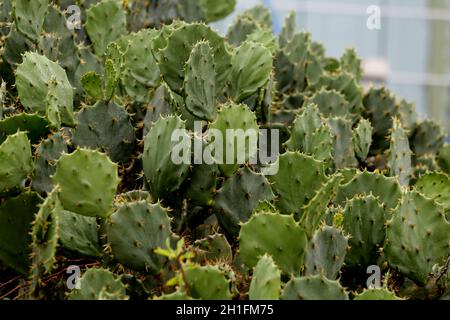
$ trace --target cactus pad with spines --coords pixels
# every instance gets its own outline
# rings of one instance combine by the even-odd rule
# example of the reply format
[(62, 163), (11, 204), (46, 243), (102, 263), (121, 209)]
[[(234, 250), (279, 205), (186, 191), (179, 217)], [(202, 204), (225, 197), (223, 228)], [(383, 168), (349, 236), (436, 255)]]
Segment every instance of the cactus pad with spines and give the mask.
[(309, 242), (305, 257), (305, 276), (320, 274), (331, 280), (335, 280), (344, 262), (348, 246), (348, 238), (344, 235), (343, 231), (337, 228), (328, 226), (322, 226), (315, 232)]
[(345, 207), (343, 213), (343, 228), (346, 233), (351, 235), (349, 242), (350, 249), (348, 251), (346, 258), (346, 264), (351, 268), (355, 267), (360, 268), (367, 268), (368, 265), (376, 264), (380, 255), (383, 245), (385, 237), (385, 230), (384, 225), (386, 220), (389, 216), (389, 212), (385, 209), (378, 199), (371, 194), (367, 195), (357, 195), (345, 203)]
[(225, 277), (225, 273), (216, 266), (202, 266), (191, 264), (183, 266), (184, 278), (186, 282), (185, 285), (187, 293), (194, 299), (213, 300), (228, 300), (232, 298), (229, 290), (229, 280)]
[[(210, 129), (219, 130), (222, 135), (222, 153), (215, 154), (220, 170), (227, 176), (231, 176), (239, 167), (242, 161), (246, 161), (255, 156), (257, 151), (256, 145), (249, 142), (257, 142), (259, 137), (259, 129), (255, 114), (249, 110), (247, 106), (243, 104), (226, 103), (218, 113), (216, 120), (210, 124)], [(233, 147), (231, 155), (226, 151)], [(240, 145), (239, 141), (244, 142)], [(227, 134), (227, 132), (232, 134)]]
[(267, 255), (262, 256), (256, 265), (253, 272), (252, 279), (249, 290), (249, 300), (278, 300), (280, 296), (281, 290), (281, 273), (270, 256), (266, 254)]
[(216, 72), (216, 92), (220, 93), (224, 87), (230, 71), (231, 56), (226, 48), (224, 39), (205, 25), (197, 23), (193, 24), (182, 24), (177, 29), (176, 27), (167, 39), (167, 45), (160, 53), (160, 69), (163, 76), (168, 85), (177, 93), (181, 93), (183, 82), (185, 75), (185, 65), (188, 60), (194, 45), (199, 41), (204, 39), (209, 41), (214, 57), (214, 68)]
[(394, 209), (401, 198), (401, 192), (400, 187), (396, 179), (386, 177), (380, 174), (365, 171), (363, 172), (359, 172), (346, 184), (340, 187), (336, 197), (336, 203), (342, 206), (345, 206), (345, 201), (352, 198), (357, 195), (368, 195), (371, 193), (376, 197), (378, 197), (379, 201), (388, 209)]
[[(183, 142), (172, 141), (172, 135), (175, 129), (185, 130), (185, 124), (178, 116), (169, 116), (166, 118), (160, 118), (153, 126), (144, 139), (144, 151), (142, 157), (144, 173), (147, 180), (150, 186), (150, 191), (153, 197), (157, 199), (177, 189), (187, 176), (189, 165), (184, 163), (176, 164), (172, 161), (172, 152), (174, 152), (174, 146)], [(190, 137), (183, 134), (183, 137), (190, 140)], [(191, 159), (189, 154), (188, 159)]]
[(287, 152), (279, 156), (278, 161), (271, 166), (278, 166), (278, 172), (274, 175), (268, 176), (269, 181), (272, 183), (272, 188), (277, 198), (275, 201), (276, 205), (283, 214), (298, 213), (302, 211), (303, 206), (309, 202), (315, 195), (315, 190), (320, 188), (326, 179), (322, 162), (316, 160), (312, 157), (296, 152)]
[(90, 107), (86, 107), (77, 114), (78, 127), (73, 132), (73, 141), (77, 146), (95, 149), (99, 149), (108, 154), (112, 161), (117, 162), (122, 162), (127, 161), (133, 151), (136, 139), (134, 129), (130, 121), (129, 116), (125, 109), (113, 102), (107, 103), (101, 101)]
[(264, 86), (267, 82), (272, 69), (272, 56), (270, 50), (261, 44), (250, 41), (246, 41), (237, 48), (232, 57), (231, 62), (231, 72), (229, 81), (228, 92), (229, 96), (237, 102), (240, 102), (247, 98)]
[(87, 270), (79, 280), (79, 289), (73, 289), (68, 296), (68, 300), (122, 300), (126, 299), (126, 290), (125, 286), (115, 274), (108, 270), (99, 268), (92, 268)]
[(412, 153), (409, 146), (409, 142), (408, 137), (399, 120), (396, 117), (393, 121), (393, 127), (391, 133), (389, 154), (388, 165), (390, 169), (390, 175), (398, 178), (400, 185), (405, 186), (409, 185), (409, 181), (412, 174), (412, 166), (411, 161)]
[(87, 33), (93, 44), (95, 52), (98, 56), (102, 56), (105, 52), (108, 44), (119, 38), (126, 30), (126, 15), (119, 1), (113, 0), (103, 0), (90, 6), (87, 12), (87, 18), (85, 28)]
[(73, 115), (73, 89), (63, 68), (56, 63), (41, 55), (31, 52), (26, 52), (23, 58), (23, 62), (17, 67), (16, 85), (21, 102), (25, 108), (39, 114), (48, 116), (47, 106), (49, 93), (52, 101), (56, 102), (55, 108), (59, 115), (61, 123), (72, 127), (75, 123)]
[(7, 137), (5, 141), (0, 146), (0, 192), (6, 191), (18, 185), (33, 171), (34, 167), (32, 155), (31, 145), (27, 137), (26, 133), (20, 131)]
[(217, 97), (216, 92), (216, 79), (217, 75), (215, 73), (213, 56), (211, 55), (212, 50), (207, 41), (199, 41), (193, 48), (186, 65), (185, 81), (186, 105), (187, 110), (200, 119), (211, 121), (215, 119), (217, 113), (216, 108), (216, 101)]
[(38, 39), (40, 35), (43, 28), (44, 21), (49, 5), (49, 0), (15, 0), (13, 3), (13, 10), (16, 26), (18, 31), (33, 40)]
[(286, 285), (283, 291), (281, 298), (283, 300), (348, 300), (348, 294), (340, 284), (336, 281), (328, 279), (320, 275), (315, 275), (291, 279)]
[(106, 225), (106, 230), (108, 245), (115, 260), (133, 269), (157, 273), (163, 265), (164, 260), (162, 256), (158, 256), (154, 251), (157, 247), (165, 247), (166, 239), (171, 239), (172, 235), (168, 211), (159, 204), (150, 204), (145, 201), (136, 201), (138, 202), (123, 203), (118, 208), (108, 219)]
[(392, 216), (392, 219), (387, 222), (386, 237), (385, 245), (383, 250), (390, 266), (397, 269), (406, 276), (420, 283), (425, 283), (435, 264), (442, 265), (448, 257), (450, 242), (448, 236), (450, 233), (450, 224), (445, 218), (443, 209), (432, 200), (423, 196), (415, 191), (404, 194), (401, 202)]
[(366, 160), (369, 153), (372, 142), (372, 132), (373, 130), (369, 120), (361, 119), (357, 125), (353, 130), (353, 145), (355, 152), (359, 159)]
[(445, 211), (450, 211), (450, 177), (442, 173), (437, 172), (433, 172), (424, 175), (419, 178), (415, 185), (416, 190), (425, 196), (434, 200), (438, 204), (442, 206)]
[(252, 267), (256, 265), (260, 257), (267, 253), (271, 255), (276, 264), (284, 273), (298, 275), (302, 264), (303, 264), (307, 243), (306, 235), (304, 231), (297, 223), (292, 216), (284, 215), (277, 213), (264, 213), (262, 212), (251, 217), (249, 221), (242, 225), (239, 236), (240, 254), (244, 262), (247, 266)]
[(88, 216), (108, 217), (112, 212), (113, 202), (119, 180), (117, 165), (112, 162), (106, 155), (97, 151), (80, 148), (70, 154), (63, 154), (58, 161), (56, 165), (56, 171), (52, 181), (60, 187), (58, 194), (62, 205), (65, 210)]
[(224, 182), (223, 186), (217, 193), (215, 200), (215, 206), (218, 210), (216, 215), (222, 228), (235, 237), (239, 234), (240, 224), (245, 222), (250, 218), (251, 214), (258, 203), (265, 200), (271, 201), (274, 197), (270, 185), (266, 178), (262, 175), (254, 172), (250, 169), (246, 167), (237, 171), (234, 175)]
[(31, 243), (31, 237), (30, 233), (35, 216), (39, 210), (39, 206), (43, 200), (38, 194), (31, 192), (25, 192), (17, 196), (6, 200), (0, 207), (0, 260), (4, 265), (9, 267), (21, 274), (28, 275), (30, 261), (29, 257), (31, 252), (29, 247)]

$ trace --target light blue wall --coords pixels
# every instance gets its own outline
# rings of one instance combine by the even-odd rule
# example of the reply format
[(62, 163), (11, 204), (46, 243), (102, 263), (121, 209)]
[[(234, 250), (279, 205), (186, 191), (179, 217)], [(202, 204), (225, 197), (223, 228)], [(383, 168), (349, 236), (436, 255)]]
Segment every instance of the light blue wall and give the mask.
[[(386, 58), (389, 62), (392, 72), (426, 73), (429, 64), (428, 55), (430, 45), (429, 24), (426, 20), (414, 19), (382, 18), (382, 29), (370, 31), (366, 26), (367, 16), (363, 11), (361, 16), (323, 13), (301, 13), (302, 0), (238, 0), (236, 12), (225, 20), (213, 25), (224, 35), (236, 15), (256, 4), (264, 4), (272, 8), (272, 13), (274, 24), (274, 31), (278, 32), (285, 17), (289, 10), (274, 10), (273, 8), (286, 6), (290, 9), (298, 9), (297, 18), (298, 29), (305, 29), (311, 32), (314, 40), (324, 43), (327, 50), (328, 55), (337, 57), (341, 55), (345, 48), (354, 47), (362, 58)], [(415, 101), (420, 114), (425, 115), (427, 108), (427, 87), (418, 85), (394, 84), (388, 80), (387, 84), (394, 92), (410, 101)], [(359, 6), (380, 5), (390, 5), (398, 7), (405, 6), (425, 9), (427, 5), (427, 0), (314, 0), (315, 3), (326, 3), (353, 4)]]

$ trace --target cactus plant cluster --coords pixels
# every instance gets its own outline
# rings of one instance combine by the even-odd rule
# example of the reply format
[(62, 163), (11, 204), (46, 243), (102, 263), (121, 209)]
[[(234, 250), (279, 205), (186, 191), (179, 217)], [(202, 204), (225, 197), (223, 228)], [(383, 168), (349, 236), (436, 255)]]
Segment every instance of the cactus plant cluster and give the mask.
[[(412, 103), (398, 98), (385, 87), (363, 88), (361, 62), (353, 49), (346, 50), (340, 58), (328, 57), (322, 44), (315, 42), (309, 33), (297, 31), (295, 14), (288, 14), (279, 37), (273, 35), (270, 11), (259, 5), (237, 16), (223, 37), (206, 24), (231, 14), (236, 1), (185, 0), (77, 0), (82, 25), (72, 30), (67, 25), (69, 0), (0, 0), (0, 298), (34, 299), (436, 299), (449, 297), (450, 203), (450, 146), (445, 144), (441, 127), (432, 121), (419, 119)], [(208, 159), (198, 159), (196, 149), (207, 150), (219, 132), (225, 138), (230, 130), (256, 133), (257, 145), (250, 145), (251, 137), (232, 136), (233, 148)], [(274, 162), (251, 161), (265, 147), (260, 132), (277, 137)], [(376, 266), (380, 271), (379, 287), (367, 287), (368, 268)], [(81, 269), (81, 277), (74, 287), (66, 287), (66, 269)], [(172, 137), (177, 129), (189, 147), (186, 154)], [(13, 282), (20, 278), (22, 291), (12, 290)], [(183, 153), (184, 162), (174, 161), (174, 154)], [(226, 147), (231, 140), (221, 140), (217, 144)]]

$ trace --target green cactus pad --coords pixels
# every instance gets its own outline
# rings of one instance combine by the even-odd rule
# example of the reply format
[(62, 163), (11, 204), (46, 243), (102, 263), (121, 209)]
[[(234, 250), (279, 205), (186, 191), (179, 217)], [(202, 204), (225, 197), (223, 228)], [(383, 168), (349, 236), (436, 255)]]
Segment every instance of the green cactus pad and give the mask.
[(32, 223), (35, 219), (35, 215), (39, 210), (39, 206), (43, 200), (38, 194), (31, 192), (25, 192), (16, 197), (7, 199), (0, 207), (0, 260), (4, 265), (13, 269), (23, 275), (27, 275), (29, 271), (30, 259), (29, 260), (31, 237), (30, 232), (32, 227)]
[(361, 64), (361, 59), (358, 58), (356, 51), (354, 48), (347, 48), (343, 54), (340, 59), (340, 63), (341, 69), (348, 72), (353, 75), (358, 82), (362, 80), (363, 70)]
[(332, 153), (335, 166), (338, 169), (346, 168), (351, 167), (356, 167), (358, 163), (355, 154), (355, 150), (353, 146), (353, 139), (352, 124), (351, 120), (344, 118), (338, 117), (330, 118), (327, 122), (330, 128), (333, 135), (333, 151)]
[(445, 211), (450, 211), (450, 177), (442, 173), (437, 172), (433, 172), (421, 176), (416, 183), (415, 186), (418, 192), (422, 193), (423, 195), (432, 199), (438, 204), (442, 206)]
[(254, 269), (250, 285), (249, 292), (249, 300), (278, 300), (280, 296), (281, 292), (281, 273), (270, 256), (266, 254), (259, 260)]
[(122, 77), (121, 82), (125, 89), (126, 93), (137, 101), (142, 102), (146, 102), (149, 96), (150, 89), (157, 87), (160, 79), (160, 70), (152, 51), (152, 41), (156, 35), (157, 31), (153, 29), (145, 29), (133, 34), (125, 36), (122, 41), (126, 41), (126, 45), (124, 49), (125, 53), (123, 59), (124, 66), (123, 67), (124, 72)]
[(167, 85), (163, 83), (155, 90), (147, 108), (146, 113), (144, 120), (144, 124), (143, 135), (145, 136), (156, 121), (158, 121), (160, 117), (166, 117), (174, 113), (176, 108), (176, 104), (172, 100), (170, 96), (170, 90)]
[(195, 204), (207, 206), (213, 205), (213, 199), (215, 195), (216, 191), (217, 177), (219, 173), (218, 165), (214, 164), (198, 164), (193, 166), (190, 174), (185, 182), (187, 185), (186, 196)]
[[(184, 142), (172, 141), (172, 135), (175, 130), (185, 130), (185, 124), (178, 116), (170, 116), (166, 118), (160, 118), (152, 127), (144, 139), (144, 151), (142, 157), (144, 173), (150, 187), (150, 191), (153, 197), (157, 199), (177, 189), (187, 176), (189, 165), (185, 163), (175, 164), (172, 160), (172, 153), (176, 145)], [(182, 135), (184, 137), (190, 141), (190, 137)]]
[(247, 17), (255, 21), (263, 27), (266, 28), (271, 29), (272, 27), (272, 20), (270, 10), (266, 7), (262, 5), (256, 5), (246, 10), (242, 13), (242, 16)]
[(194, 45), (194, 46), (187, 62), (186, 61), (185, 84), (184, 86), (186, 95), (186, 109), (199, 119), (211, 121), (215, 119), (217, 113), (216, 108), (216, 76), (214, 68), (214, 62), (211, 49), (208, 41), (201, 41)]
[(73, 132), (73, 141), (77, 146), (95, 149), (99, 149), (108, 154), (112, 161), (117, 162), (124, 162), (129, 158), (133, 151), (136, 139), (135, 132), (130, 120), (127, 112), (123, 107), (119, 106), (113, 102), (107, 103), (101, 101), (90, 107), (86, 107), (77, 114), (78, 127)]
[(236, 4), (236, 0), (228, 0), (222, 1), (218, 3), (217, 1), (213, 0), (200, 0), (198, 2), (201, 9), (207, 22), (211, 22), (223, 19), (234, 11)]
[(18, 132), (9, 136), (0, 146), (0, 192), (8, 190), (20, 184), (23, 179), (24, 179), (33, 171), (34, 167), (32, 157), (31, 145), (25, 132)]
[[(54, 192), (50, 193), (43, 203), (38, 211), (32, 224), (31, 235), (31, 258), (32, 262), (31, 273), (38, 276), (38, 278), (43, 274), (47, 274), (51, 272), (56, 261), (56, 257), (55, 256), (58, 243), (59, 226), (57, 213), (56, 212), (58, 206), (60, 206), (56, 190)], [(42, 274), (38, 271), (42, 270)]]
[(24, 53), (23, 62), (17, 67), (16, 84), (20, 99), (25, 108), (42, 115), (48, 115), (47, 109), (48, 99), (57, 104), (53, 106), (58, 114), (62, 123), (68, 126), (73, 126), (75, 122), (73, 115), (73, 89), (63, 68), (56, 63), (41, 55), (31, 52)]
[(450, 245), (448, 234), (450, 234), (450, 224), (445, 218), (443, 210), (432, 200), (426, 198), (415, 191), (404, 193), (403, 199), (392, 216), (392, 219), (387, 222), (386, 237), (384, 248), (384, 252), (390, 266), (397, 269), (406, 276), (419, 283), (425, 283), (435, 264), (442, 265), (448, 257)]
[(139, 201), (121, 204), (115, 212), (110, 217), (107, 221), (106, 230), (108, 245), (111, 249), (113, 258), (128, 267), (138, 270), (143, 270), (155, 273), (159, 272), (162, 266), (164, 261), (163, 257), (156, 254), (154, 250), (159, 247), (165, 247), (167, 239), (172, 237), (170, 221), (167, 210), (162, 207), (158, 204), (150, 204), (146, 201)]
[(372, 142), (372, 133), (373, 129), (371, 125), (369, 120), (361, 119), (358, 124), (353, 130), (353, 145), (355, 152), (359, 159), (364, 160), (366, 159), (369, 153)]
[(80, 80), (84, 90), (88, 94), (93, 98), (97, 100), (100, 100), (104, 98), (103, 91), (103, 85), (102, 80), (99, 74), (94, 71), (92, 71), (85, 74), (84, 74)]
[(87, 19), (85, 27), (87, 33), (92, 42), (95, 53), (99, 56), (102, 56), (105, 52), (108, 44), (119, 38), (126, 30), (126, 16), (120, 2), (115, 0), (103, 0), (93, 5), (87, 10)]
[(64, 209), (70, 211), (87, 216), (108, 217), (112, 212), (113, 202), (117, 187), (119, 182), (117, 165), (113, 163), (106, 155), (97, 151), (82, 149), (78, 149), (70, 154), (63, 154), (58, 161), (56, 165), (56, 171), (52, 181), (60, 186), (59, 198)]
[(390, 291), (386, 289), (380, 289), (382, 288), (378, 289), (369, 289), (365, 290), (361, 293), (356, 295), (354, 299), (355, 300), (405, 300), (395, 295), (395, 293)]
[(348, 294), (340, 284), (336, 281), (328, 279), (320, 275), (313, 275), (315, 276), (310, 276), (291, 279), (286, 285), (283, 291), (281, 298), (283, 300), (348, 300)]
[(405, 131), (402, 127), (400, 121), (397, 119), (393, 119), (393, 127), (391, 133), (389, 154), (388, 165), (390, 169), (390, 176), (396, 176), (401, 186), (408, 186), (410, 178), (412, 174), (413, 168), (412, 170), (411, 160), (412, 154), (409, 146), (409, 142), (408, 137)]
[(99, 242), (99, 236), (97, 224), (95, 217), (89, 217), (68, 211), (60, 209), (55, 211), (58, 215), (59, 233), (59, 240), (63, 248), (80, 255), (91, 257), (100, 257), (102, 251)]
[(133, 190), (128, 192), (117, 195), (115, 200), (116, 204), (116, 206), (122, 203), (125, 203), (137, 201), (146, 201), (150, 203), (153, 203), (152, 198), (149, 192), (148, 191), (140, 190)]
[(277, 48), (277, 43), (276, 39), (274, 35), (270, 30), (264, 28), (262, 29), (257, 29), (247, 36), (246, 41), (247, 42), (251, 42), (258, 43), (262, 45), (271, 51), (272, 55), (274, 54)]
[[(222, 107), (217, 116), (215, 122), (211, 123), (210, 128), (211, 129), (219, 130), (222, 135), (223, 154), (216, 154), (216, 158), (219, 164), (220, 170), (227, 176), (231, 176), (238, 168), (241, 163), (238, 163), (238, 160), (242, 160), (246, 161), (250, 158), (256, 155), (257, 147), (255, 144), (250, 144), (253, 136), (257, 142), (259, 135), (259, 129), (255, 115), (246, 105), (240, 104), (228, 103)], [(231, 155), (227, 154), (227, 145), (234, 148), (233, 157), (231, 160)], [(239, 141), (243, 141), (244, 150), (238, 149), (239, 145)], [(227, 134), (227, 130), (232, 130), (228, 132), (234, 133), (234, 137)], [(243, 159), (238, 159), (238, 155), (242, 155)]]
[(306, 106), (310, 104), (314, 104), (317, 105), (321, 113), (326, 117), (345, 117), (350, 116), (350, 105), (343, 94), (335, 90), (328, 90), (323, 88), (318, 91), (314, 93), (311, 97), (306, 98), (303, 105)]
[(411, 139), (411, 148), (416, 156), (435, 153), (443, 146), (444, 140), (444, 135), (442, 132), (442, 128), (436, 123), (430, 120), (425, 120), (418, 124), (415, 130)]
[(230, 72), (230, 67), (231, 57), (226, 48), (224, 39), (205, 25), (196, 23), (194, 24), (182, 24), (171, 33), (167, 40), (167, 45), (160, 53), (160, 69), (163, 76), (168, 85), (177, 93), (181, 93), (185, 74), (185, 65), (188, 60), (194, 45), (199, 41), (204, 40), (208, 40), (214, 56), (214, 65), (216, 73), (216, 92), (220, 93), (224, 87)]
[(302, 228), (297, 224), (292, 216), (269, 213), (260, 213), (251, 217), (249, 221), (242, 225), (239, 236), (240, 254), (244, 262), (247, 266), (252, 267), (256, 265), (260, 257), (267, 253), (271, 255), (276, 264), (284, 273), (291, 274), (299, 274), (302, 265), (307, 244), (306, 234)]
[(38, 143), (40, 139), (46, 136), (50, 133), (48, 120), (36, 114), (21, 113), (19, 114), (15, 114), (0, 120), (0, 143), (4, 142), (8, 135), (12, 135), (18, 131), (22, 131), (26, 132), (29, 140), (33, 143)]
[(308, 203), (326, 180), (323, 163), (309, 156), (296, 152), (287, 152), (279, 156), (278, 161), (272, 165), (278, 167), (278, 172), (274, 175), (268, 176), (269, 181), (273, 183), (272, 188), (277, 197), (276, 201), (276, 205), (280, 210), (284, 214), (298, 213), (302, 211), (304, 205)]
[(374, 139), (372, 148), (374, 152), (380, 150), (384, 150), (388, 148), (389, 142), (388, 138), (393, 124), (393, 117), (398, 116), (398, 107), (395, 98), (389, 90), (383, 87), (379, 88), (371, 88), (364, 98), (364, 105), (365, 109), (364, 114), (371, 122), (373, 129), (373, 137)]
[(210, 300), (228, 300), (232, 298), (229, 289), (230, 285), (229, 281), (226, 277), (224, 272), (220, 270), (217, 266), (200, 266), (192, 264), (183, 265), (184, 280), (186, 281), (185, 286), (189, 296), (195, 299)]
[(368, 195), (371, 193), (389, 210), (394, 209), (401, 198), (401, 192), (400, 187), (396, 179), (386, 177), (380, 174), (365, 171), (363, 172), (358, 172), (350, 182), (340, 187), (336, 199), (336, 203), (344, 207), (346, 199), (351, 199), (357, 195)]
[(322, 122), (317, 105), (310, 104), (303, 108), (303, 110), (295, 119), (291, 131), (291, 135), (289, 139), (286, 143), (287, 148), (291, 151), (299, 151), (312, 156), (318, 160), (330, 161), (332, 157), (333, 139), (330, 129), (326, 124)]
[(43, 29), (50, 35), (57, 38), (59, 46), (57, 48), (58, 50), (53, 49), (56, 55), (56, 59), (51, 59), (52, 61), (56, 61), (65, 69), (72, 84), (74, 83), (72, 78), (74, 75), (78, 65), (82, 63), (79, 56), (79, 50), (74, 39), (74, 35), (67, 25), (67, 20), (66, 13), (62, 11), (60, 7), (54, 5), (49, 7), (48, 11), (45, 17)]
[(40, 37), (46, 15), (48, 10), (49, 4), (49, 0), (15, 0), (13, 3), (13, 12), (16, 26), (18, 31), (33, 40), (37, 40)]
[(100, 269), (92, 268), (87, 270), (79, 280), (79, 289), (74, 289), (68, 296), (68, 300), (124, 300), (127, 298), (126, 293), (126, 289), (123, 283), (111, 271), (104, 269)]
[(36, 191), (41, 193), (44, 192), (50, 193), (53, 188), (53, 183), (51, 177), (54, 173), (56, 169), (55, 166), (56, 162), (64, 152), (67, 152), (67, 145), (61, 133), (57, 133), (42, 141), (36, 149), (35, 154), (35, 170), (32, 179), (32, 188)]
[(344, 262), (348, 246), (348, 239), (341, 230), (334, 227), (326, 226), (321, 226), (314, 234), (310, 240), (305, 256), (305, 276), (320, 274), (331, 280), (335, 280)]
[(403, 128), (406, 130), (408, 137), (411, 137), (419, 121), (418, 120), (418, 116), (415, 105), (414, 103), (408, 103), (406, 100), (402, 99), (398, 102), (398, 118), (399, 118)]
[(347, 234), (351, 235), (349, 242), (350, 248), (346, 257), (346, 263), (349, 267), (366, 268), (370, 265), (376, 264), (380, 255), (380, 251), (383, 245), (385, 237), (385, 231), (384, 227), (385, 221), (389, 214), (379, 201), (371, 194), (363, 196), (356, 196), (346, 202), (343, 214), (343, 228)]
[(450, 175), (450, 144), (445, 144), (447, 145), (442, 146), (438, 152), (437, 156), (437, 160), (438, 164), (442, 171), (443, 171), (449, 175)]
[(326, 74), (320, 77), (314, 85), (314, 88), (319, 88), (323, 87), (329, 90), (334, 90), (340, 93), (342, 93), (350, 105), (350, 112), (352, 120), (358, 119), (361, 115), (363, 107), (363, 89), (361, 85), (357, 82), (354, 76), (349, 73), (344, 71), (344, 72), (335, 73), (331, 74)]
[(227, 39), (230, 44), (234, 46), (238, 46), (246, 40), (247, 36), (251, 34), (255, 31), (261, 28), (257, 22), (247, 17), (238, 16), (229, 27), (227, 33)]
[(282, 29), (279, 36), (279, 43), (280, 47), (285, 47), (288, 42), (292, 39), (295, 33), (296, 29), (296, 15), (295, 11), (290, 11), (286, 17), (284, 21)]
[(272, 69), (272, 56), (271, 51), (261, 44), (249, 41), (246, 41), (239, 46), (234, 53), (231, 60), (231, 72), (229, 81), (228, 92), (229, 96), (237, 102), (240, 102), (249, 97), (259, 89), (263, 87), (267, 82)]
[(208, 236), (205, 238), (195, 241), (194, 246), (198, 248), (200, 252), (196, 256), (197, 261), (205, 263), (209, 261), (221, 262), (226, 263), (232, 263), (232, 258), (233, 256), (231, 247), (225, 236), (222, 234), (214, 234)]
[(250, 217), (257, 204), (261, 201), (267, 200), (269, 201), (274, 198), (270, 185), (266, 178), (262, 175), (256, 173), (246, 167), (236, 172), (232, 177), (225, 181), (221, 189), (219, 190), (215, 199), (215, 207), (219, 210), (216, 214), (221, 227), (233, 236), (238, 236), (241, 223), (246, 222)]
[(339, 186), (343, 178), (341, 174), (335, 174), (320, 188), (312, 199), (308, 203), (303, 209), (303, 212), (297, 216), (297, 220), (299, 220), (301, 225), (304, 229), (308, 236), (311, 237), (316, 229), (319, 227), (320, 223), (324, 220), (326, 211), (332, 201), (336, 196)]

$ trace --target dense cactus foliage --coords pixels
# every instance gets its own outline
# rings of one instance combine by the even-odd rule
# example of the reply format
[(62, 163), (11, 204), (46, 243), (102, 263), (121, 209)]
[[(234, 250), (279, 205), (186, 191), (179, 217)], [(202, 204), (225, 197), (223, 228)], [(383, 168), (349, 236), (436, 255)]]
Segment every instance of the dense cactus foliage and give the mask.
[[(236, 1), (185, 0), (76, 0), (82, 23), (70, 29), (70, 1), (28, 0), (0, 0), (0, 298), (18, 299), (436, 299), (449, 297), (450, 203), (450, 153), (441, 128), (433, 121), (419, 119), (412, 104), (398, 98), (385, 87), (363, 87), (361, 62), (353, 49), (346, 50), (340, 58), (328, 57), (322, 44), (313, 41), (310, 33), (297, 31), (294, 13), (289, 14), (278, 38), (273, 34), (270, 13), (260, 5), (236, 17), (224, 38), (206, 24), (231, 14)], [(380, 271), (379, 285), (368, 287), (367, 282), (374, 267)], [(69, 270), (79, 270), (80, 281), (69, 282)], [(274, 155), (273, 161), (261, 161), (261, 150)], [(223, 146), (223, 152), (207, 152), (214, 145)]]

